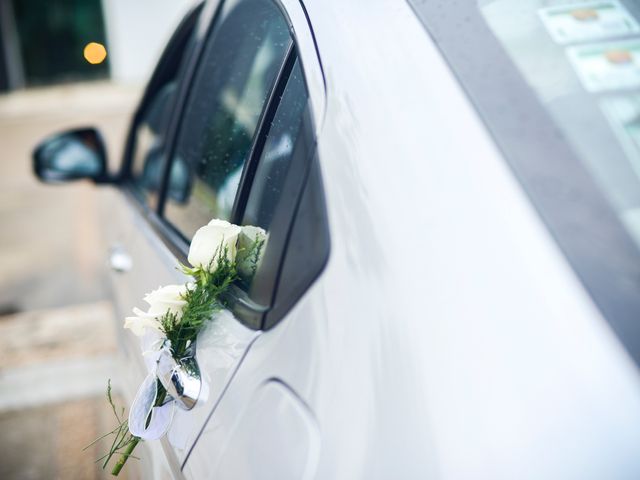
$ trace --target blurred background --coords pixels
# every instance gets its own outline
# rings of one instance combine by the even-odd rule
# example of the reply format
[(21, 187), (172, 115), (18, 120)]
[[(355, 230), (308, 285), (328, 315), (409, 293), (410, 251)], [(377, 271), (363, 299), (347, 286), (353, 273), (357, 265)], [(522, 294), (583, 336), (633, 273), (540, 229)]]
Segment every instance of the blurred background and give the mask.
[[(105, 136), (112, 169), (118, 164), (129, 122), (146, 81), (174, 27), (195, 2), (191, 0), (0, 0), (0, 479), (86, 479), (110, 477), (95, 461), (107, 446), (98, 445), (83, 453), (82, 447), (114, 426), (105, 397), (106, 381), (115, 369), (116, 329), (121, 322), (113, 317), (106, 276), (106, 246), (102, 241), (99, 212), (115, 192), (110, 189), (98, 189), (84, 182), (58, 186), (40, 185), (32, 174), (30, 154), (34, 146), (45, 136), (72, 127), (96, 125)], [(122, 478), (136, 478), (135, 468), (127, 468)]]

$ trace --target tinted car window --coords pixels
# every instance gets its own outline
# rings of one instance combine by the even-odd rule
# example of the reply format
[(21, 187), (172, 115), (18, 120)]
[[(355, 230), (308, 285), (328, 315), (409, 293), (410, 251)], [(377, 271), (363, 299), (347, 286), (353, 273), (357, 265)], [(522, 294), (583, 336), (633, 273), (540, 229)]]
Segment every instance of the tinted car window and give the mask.
[[(147, 88), (143, 102), (135, 117), (128, 149), (128, 176), (132, 181), (136, 193), (145, 201), (156, 195), (159, 190), (169, 122), (174, 107), (179, 84), (183, 75), (184, 65), (189, 57), (193, 47), (193, 29), (203, 6), (199, 5), (186, 15), (169, 42)], [(180, 195), (184, 188), (169, 188), (169, 196)]]
[(330, 237), (320, 170), (317, 158), (311, 164), (309, 173), (305, 181), (304, 188), (295, 216), (287, 244), (286, 253), (280, 271), (275, 296), (272, 307), (266, 316), (262, 328), (269, 329), (280, 321), (302, 296), (320, 274), (326, 265), (330, 251)]
[[(300, 63), (292, 54), (283, 70), (283, 79), (276, 88), (274, 99), (279, 99), (279, 104), (270, 106), (264, 120), (269, 130), (258, 139), (256, 148), (260, 158), (251, 160), (246, 169), (241, 192), (234, 217), (243, 227), (239, 245), (239, 279), (236, 285), (238, 298), (243, 299), (233, 309), (239, 319), (251, 328), (270, 328), (280, 321), (302, 296), (324, 268), (329, 252), (329, 234), (319, 167), (313, 156), (315, 148), (314, 133), (308, 102), (309, 97)], [(249, 246), (257, 244), (261, 245), (258, 250)]]
[(267, 0), (226, 1), (203, 57), (184, 114), (184, 118), (172, 162), (170, 183), (175, 181), (175, 176), (186, 177), (185, 192), (182, 199), (168, 197), (164, 215), (185, 238), (190, 239), (197, 229), (214, 218), (230, 219), (244, 165), (249, 155), (261, 115), (291, 42), (288, 26), (275, 4)]
[(173, 102), (176, 89), (176, 80), (172, 79), (160, 89), (152, 99), (147, 109), (143, 112), (141, 121), (135, 127), (134, 141), (132, 153), (131, 178), (138, 191), (146, 198), (150, 195), (156, 193), (159, 187), (161, 161), (164, 148), (164, 137), (169, 117), (170, 106)]
[[(283, 191), (303, 122), (303, 114), (307, 105), (308, 96), (299, 62), (295, 62), (274, 117), (259, 160), (243, 214), (242, 225), (256, 227), (265, 240), (261, 254), (263, 256), (278, 255), (280, 251), (272, 249), (269, 241), (273, 228), (288, 228), (288, 223), (274, 223), (274, 216), (282, 202), (288, 201), (288, 197), (283, 197)], [(262, 271), (263, 267), (268, 270), (270, 266), (279, 262), (260, 262), (256, 271), (249, 269), (241, 270), (241, 281), (243, 289), (251, 292), (256, 282), (264, 282), (270, 290), (273, 281), (272, 272)], [(302, 148), (298, 153), (304, 157), (307, 152)], [(304, 178), (299, 178), (298, 183), (302, 182)], [(303, 170), (297, 175), (303, 175)]]

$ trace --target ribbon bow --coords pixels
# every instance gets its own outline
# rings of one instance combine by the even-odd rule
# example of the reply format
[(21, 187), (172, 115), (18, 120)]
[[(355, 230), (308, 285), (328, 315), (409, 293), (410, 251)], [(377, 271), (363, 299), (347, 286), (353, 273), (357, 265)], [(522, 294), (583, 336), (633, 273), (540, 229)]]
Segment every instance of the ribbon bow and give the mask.
[(171, 346), (169, 341), (154, 333), (147, 333), (142, 339), (143, 354), (145, 358), (148, 374), (139, 387), (130, 409), (128, 425), (132, 435), (147, 440), (159, 439), (166, 434), (172, 422), (175, 411), (175, 401), (169, 396), (169, 401), (160, 406), (155, 406), (157, 398), (158, 366), (163, 358), (171, 357)]

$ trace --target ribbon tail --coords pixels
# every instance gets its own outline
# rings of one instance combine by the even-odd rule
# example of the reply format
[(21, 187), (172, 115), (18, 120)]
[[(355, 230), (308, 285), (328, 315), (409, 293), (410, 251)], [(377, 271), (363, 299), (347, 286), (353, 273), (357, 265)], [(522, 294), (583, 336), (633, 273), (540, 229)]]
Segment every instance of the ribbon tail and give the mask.
[[(129, 430), (132, 435), (147, 440), (155, 440), (160, 438), (165, 435), (171, 424), (175, 410), (175, 402), (170, 402), (164, 405), (158, 407), (154, 406), (157, 396), (157, 378), (155, 374), (150, 373), (141, 384), (129, 411)], [(147, 418), (149, 421), (147, 425)]]

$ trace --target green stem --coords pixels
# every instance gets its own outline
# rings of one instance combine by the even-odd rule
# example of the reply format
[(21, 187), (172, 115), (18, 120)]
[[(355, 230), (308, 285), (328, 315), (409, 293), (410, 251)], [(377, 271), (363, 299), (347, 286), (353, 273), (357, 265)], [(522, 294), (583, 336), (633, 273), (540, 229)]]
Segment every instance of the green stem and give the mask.
[[(111, 472), (112, 476), (118, 476), (121, 470), (122, 469), (134, 450), (141, 439), (137, 437), (133, 437), (132, 441), (129, 444), (125, 450), (121, 455), (119, 459), (113, 468)], [(155, 404), (155, 406), (160, 406), (164, 403), (167, 393), (164, 387), (158, 382), (158, 392)], [(150, 420), (150, 416), (148, 420)]]
[(111, 472), (112, 476), (118, 476), (121, 470), (137, 445), (141, 438), (135, 437), (127, 447), (125, 451), (121, 455), (118, 461), (113, 468)]

